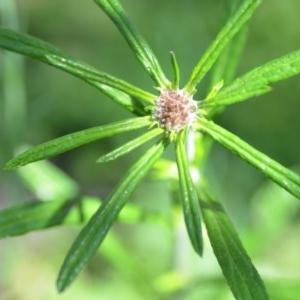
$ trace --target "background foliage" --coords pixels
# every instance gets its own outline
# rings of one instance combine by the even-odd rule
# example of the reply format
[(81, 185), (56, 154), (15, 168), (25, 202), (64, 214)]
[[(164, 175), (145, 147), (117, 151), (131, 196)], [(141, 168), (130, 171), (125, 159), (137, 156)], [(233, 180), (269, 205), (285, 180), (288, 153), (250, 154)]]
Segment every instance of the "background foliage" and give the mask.
[[(200, 260), (194, 255), (184, 233), (184, 226), (176, 228), (175, 234), (169, 226), (156, 222), (141, 222), (137, 224), (120, 224), (114, 227), (119, 240), (114, 240), (111, 234), (100, 253), (71, 289), (59, 297), (63, 299), (119, 299), (139, 299), (151, 291), (145, 292), (149, 278), (155, 282), (155, 286), (166, 299), (198, 299), (203, 296), (209, 299), (232, 299), (210, 249), (205, 248), (204, 259)], [(219, 197), (238, 228), (245, 246), (265, 281), (272, 299), (294, 299), (299, 288), (300, 270), (299, 207), (298, 202), (286, 193), (268, 182), (255, 170), (219, 146), (214, 146), (211, 157), (209, 174)], [(24, 90), (25, 108), (20, 105), (12, 105), (9, 111), (14, 114), (6, 115), (7, 108), (1, 100), (1, 133), (0, 162), (2, 166), (13, 155), (12, 148), (18, 146), (15, 141), (29, 141), (34, 145), (67, 133), (119, 119), (127, 113), (84, 83), (64, 73), (34, 61), (24, 59), (23, 77), (10, 81), (11, 97), (19, 102)], [(51, 1), (29, 1), (18, 1), (18, 7), (21, 30), (48, 41), (76, 57), (142, 87), (147, 87), (151, 84), (113, 25), (95, 5), (92, 1)], [(178, 57), (183, 80), (221, 26), (225, 6), (219, 1), (145, 1), (123, 0), (127, 11), (158, 55), (165, 68), (169, 68), (169, 51), (173, 50)], [(300, 150), (299, 135), (300, 126), (299, 109), (299, 75), (275, 85), (273, 92), (238, 105), (230, 106), (220, 118), (219, 123), (262, 151), (287, 166), (298, 168)], [(20, 299), (58, 299), (52, 284), (65, 253), (78, 232), (76, 226), (53, 229), (16, 238), (0, 240), (1, 273), (0, 284), (0, 298), (5, 300)], [(251, 22), (248, 41), (241, 60), (239, 75), (260, 64), (299, 48), (298, 19), (299, 1), (265, 0)], [(95, 143), (60, 156), (52, 160), (78, 182), (84, 194), (104, 197), (134, 159), (130, 156), (101, 166), (95, 164), (95, 159), (122, 142), (119, 136), (104, 143)], [(151, 212), (169, 215), (171, 203), (163, 182), (147, 180), (136, 192), (133, 201)], [(0, 195), (0, 207), (4, 208), (33, 198), (16, 173), (1, 172)], [(5, 99), (7, 90), (6, 69), (0, 52), (1, 99)], [(140, 277), (129, 271), (132, 266), (146, 276)], [(116, 246), (120, 241), (125, 248)], [(23, 120), (17, 116), (26, 115)], [(151, 197), (155, 188), (155, 198)]]

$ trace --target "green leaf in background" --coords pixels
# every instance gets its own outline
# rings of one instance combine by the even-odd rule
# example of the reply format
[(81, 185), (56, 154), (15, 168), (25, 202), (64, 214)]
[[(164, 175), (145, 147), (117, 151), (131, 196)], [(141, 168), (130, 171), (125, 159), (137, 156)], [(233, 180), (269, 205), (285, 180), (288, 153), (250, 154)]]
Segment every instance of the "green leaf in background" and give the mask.
[(139, 117), (120, 121), (106, 125), (95, 127), (80, 131), (63, 136), (39, 145), (24, 152), (8, 162), (5, 167), (5, 169), (13, 169), (37, 161), (49, 158), (54, 156), (68, 151), (75, 148), (83, 145), (106, 137), (125, 132), (141, 128), (150, 125), (151, 121), (149, 117)]
[(296, 75), (300, 73), (300, 50), (293, 52), (274, 60), (254, 69), (242, 76), (238, 78), (231, 84), (225, 87), (213, 98), (201, 103), (202, 108), (211, 107), (222, 106), (249, 99), (251, 97), (263, 94), (271, 90), (270, 86), (268, 85)]
[(219, 202), (217, 202), (202, 188), (200, 194), (202, 215), (206, 226), (207, 231), (213, 250), (218, 261), (229, 286), (237, 300), (265, 300), (269, 299), (263, 283), (257, 271), (253, 265), (242, 244), (230, 220)]
[(132, 151), (143, 144), (156, 137), (164, 132), (163, 129), (159, 128), (155, 128), (155, 129), (149, 131), (133, 140), (129, 141), (129, 142), (124, 144), (116, 149), (100, 157), (97, 161), (99, 163), (109, 162), (109, 161), (117, 159), (117, 158), (126, 154)]
[(78, 201), (69, 201), (71, 200), (63, 201), (59, 200), (59, 201), (54, 200), (43, 202), (41, 201), (25, 203), (24, 204), (15, 206), (11, 208), (5, 209), (0, 212), (0, 237), (2, 238), (12, 236), (22, 235), (30, 232), (47, 228), (63, 224), (78, 224), (80, 221), (80, 212), (78, 207), (76, 207)]
[(88, 223), (80, 233), (76, 240), (69, 251), (62, 266), (57, 282), (57, 287), (60, 292), (64, 291), (67, 286), (70, 285), (81, 270), (95, 253), (123, 207), (124, 206), (136, 187), (146, 175), (154, 163), (161, 155), (167, 145), (164, 139), (150, 148), (130, 169), (93, 216)]
[(141, 99), (147, 102), (152, 103), (155, 98), (155, 96), (122, 80), (102, 72), (86, 64), (72, 58), (53, 46), (43, 41), (33, 37), (23, 34), (1, 27), (0, 28), (0, 46), (5, 49), (28, 56), (32, 58), (53, 66), (69, 73), (84, 80), (92, 85), (97, 87), (102, 90), (105, 88), (94, 83), (99, 83), (121, 91), (127, 94)]
[(166, 78), (156, 57), (151, 49), (147, 43), (144, 39), (134, 27), (128, 18), (124, 10), (119, 1), (115, 0), (94, 0), (96, 4), (100, 6), (101, 8), (111, 20), (112, 20), (131, 48), (133, 52), (144, 68), (154, 81), (160, 88), (166, 88), (170, 87), (170, 82)]
[(40, 161), (35, 164), (31, 164), (18, 169), (17, 171), (26, 187), (38, 198), (44, 200), (60, 199), (62, 200), (75, 198), (79, 192), (79, 187), (76, 181), (74, 180), (61, 169), (56, 166), (52, 163), (48, 161)]
[(235, 135), (229, 132), (211, 121), (208, 121), (203, 118), (199, 119), (200, 126), (200, 130), (208, 133), (211, 137), (236, 154), (244, 160), (259, 170), (263, 173), (273, 181), (299, 199), (300, 199), (300, 176), (288, 169), (283, 166), (266, 155), (260, 152), (245, 142)]
[[(73, 200), (57, 200), (54, 198), (50, 201), (32, 201), (1, 210), (0, 213), (0, 238), (24, 235), (24, 234), (49, 228), (60, 225), (77, 225), (82, 224), (85, 220), (89, 220), (95, 213), (99, 207), (99, 205), (103, 200), (96, 197), (83, 196), (83, 197)], [(118, 217), (118, 221), (122, 223), (136, 223), (142, 221), (146, 221), (150, 223), (167, 225), (165, 215), (145, 211), (139, 206), (129, 202), (122, 210)]]
[(199, 205), (198, 196), (193, 183), (190, 173), (189, 169), (189, 165), (184, 141), (185, 140), (184, 136), (185, 132), (183, 130), (179, 135), (176, 141), (176, 158), (178, 170), (182, 206), (187, 230), (190, 239), (195, 251), (201, 256), (203, 252), (203, 245), (201, 223), (201, 217)]
[(206, 74), (210, 70), (212, 66), (216, 61), (225, 47), (227, 46), (230, 41), (244, 25), (250, 18), (254, 12), (261, 2), (261, 0), (245, 0), (237, 11), (235, 15), (232, 16), (220, 32), (201, 58), (193, 70), (190, 76), (189, 80), (184, 89), (191, 94), (195, 94), (196, 87)]

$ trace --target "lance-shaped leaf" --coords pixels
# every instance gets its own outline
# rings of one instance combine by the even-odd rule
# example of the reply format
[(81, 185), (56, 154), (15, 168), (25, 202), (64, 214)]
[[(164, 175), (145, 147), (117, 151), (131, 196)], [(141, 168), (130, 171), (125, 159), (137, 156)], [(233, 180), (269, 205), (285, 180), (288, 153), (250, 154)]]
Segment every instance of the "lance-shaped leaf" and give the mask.
[(88, 223), (80, 233), (76, 240), (69, 251), (61, 269), (57, 282), (57, 288), (61, 293), (72, 282), (81, 270), (88, 262), (90, 258), (94, 255), (119, 213), (138, 184), (145, 176), (154, 163), (162, 154), (166, 146), (166, 142), (163, 140), (153, 146), (134, 164), (100, 207)]
[(126, 154), (130, 152), (148, 141), (156, 137), (164, 131), (160, 128), (156, 128), (154, 129), (149, 131), (133, 140), (129, 141), (129, 142), (124, 144), (116, 149), (100, 157), (97, 161), (98, 163), (102, 163), (117, 159), (117, 158)]
[(223, 49), (227, 46), (230, 41), (243, 26), (250, 18), (259, 4), (260, 4), (261, 0), (245, 0), (241, 5), (236, 14), (232, 16), (220, 32), (201, 58), (191, 73), (190, 78), (188, 82), (185, 87), (186, 91), (192, 94), (195, 92), (197, 84), (201, 81), (206, 74), (211, 68), (220, 55)]
[(117, 122), (80, 131), (63, 136), (39, 145), (24, 152), (8, 162), (5, 167), (5, 169), (13, 169), (37, 161), (49, 158), (65, 152), (91, 142), (110, 136), (128, 131), (134, 130), (140, 128), (151, 125), (151, 121), (149, 117), (138, 117)]
[(300, 176), (288, 169), (283, 166), (266, 155), (257, 150), (245, 142), (235, 135), (229, 132), (211, 121), (208, 121), (204, 119), (199, 119), (200, 126), (200, 130), (207, 132), (213, 139), (217, 141), (263, 173), (273, 181), (282, 187), (296, 197), (300, 199)]
[(121, 91), (127, 94), (152, 103), (155, 96), (120, 79), (114, 77), (98, 70), (86, 64), (72, 58), (53, 46), (39, 39), (4, 28), (0, 26), (0, 47), (12, 51), (25, 55), (48, 64), (65, 71), (73, 75), (82, 79), (101, 90), (105, 90), (101, 85), (97, 85), (92, 83), (99, 83)]
[(189, 165), (186, 152), (184, 140), (184, 130), (179, 135), (176, 141), (176, 158), (179, 177), (180, 190), (185, 223), (186, 223), (187, 231), (192, 244), (195, 251), (201, 256), (203, 252), (203, 245), (201, 223), (201, 216), (200, 212), (198, 196), (193, 183), (189, 170)]
[(242, 76), (238, 78), (231, 84), (224, 88), (213, 98), (201, 103), (202, 107), (209, 107), (222, 106), (249, 99), (249, 98), (263, 94), (271, 90), (269, 85), (278, 81), (291, 77), (300, 73), (300, 50), (293, 52), (279, 58), (271, 61), (261, 66), (256, 68)]
[(146, 71), (151, 77), (158, 86), (162, 88), (166, 88), (170, 86), (170, 82), (166, 78), (158, 61), (156, 57), (151, 49), (147, 43), (132, 24), (128, 18), (124, 10), (119, 1), (115, 0), (94, 0), (96, 4), (100, 6), (102, 9), (114, 23), (123, 36)]
[(206, 192), (204, 186), (200, 193), (202, 214), (213, 250), (225, 277), (230, 288), (233, 294), (237, 300), (265, 300), (269, 299), (263, 283), (257, 271), (252, 263), (243, 246), (233, 225), (219, 202), (213, 200), (211, 196)]

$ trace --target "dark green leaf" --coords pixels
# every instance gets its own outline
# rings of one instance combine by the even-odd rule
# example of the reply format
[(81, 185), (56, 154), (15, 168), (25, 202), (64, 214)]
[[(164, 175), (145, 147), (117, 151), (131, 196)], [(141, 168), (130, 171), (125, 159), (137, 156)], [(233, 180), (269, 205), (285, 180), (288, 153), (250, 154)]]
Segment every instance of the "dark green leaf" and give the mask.
[(81, 232), (72, 246), (67, 255), (60, 272), (57, 282), (57, 288), (61, 293), (72, 282), (81, 270), (88, 262), (90, 258), (94, 255), (119, 213), (138, 184), (145, 176), (154, 163), (162, 154), (166, 146), (165, 141), (161, 141), (150, 148), (130, 169), (104, 202)]
[(259, 170), (263, 173), (273, 181), (285, 189), (289, 192), (296, 197), (300, 199), (300, 179), (299, 175), (288, 169), (283, 166), (266, 155), (260, 152), (242, 140), (238, 137), (212, 122), (201, 118), (199, 121), (200, 125), (200, 129), (208, 133), (214, 139), (239, 156), (244, 160)]
[(250, 18), (259, 4), (260, 4), (261, 0), (245, 0), (241, 5), (236, 14), (232, 16), (220, 32), (201, 58), (193, 70), (189, 80), (185, 87), (185, 90), (192, 94), (194, 93), (198, 84), (203, 78), (218, 58), (223, 50), (228, 44), (230, 41), (243, 26)]
[(56, 201), (39, 202), (31, 202), (3, 210), (0, 213), (0, 238), (11, 236), (21, 235), (29, 232), (43, 229), (63, 224), (78, 224), (80, 219), (79, 209), (77, 212), (76, 209), (77, 201)]
[(51, 45), (36, 38), (24, 34), (18, 33), (8, 29), (0, 27), (0, 46), (5, 49), (22, 54), (56, 67), (82, 79), (101, 90), (105, 92), (105, 86), (111, 87), (110, 94), (114, 88), (115, 89), (132, 96), (146, 101), (152, 103), (155, 98), (155, 96), (140, 89), (122, 80), (102, 72), (86, 64), (74, 59)]
[(131, 23), (119, 1), (115, 0), (94, 0), (96, 4), (100, 6), (102, 9), (114, 23), (122, 34), (133, 51), (135, 55), (142, 65), (146, 71), (160, 88), (166, 88), (170, 86), (169, 82), (166, 78), (156, 57), (151, 49), (147, 43), (144, 39), (134, 27)]
[(229, 286), (237, 300), (265, 300), (269, 299), (263, 283), (257, 271), (253, 265), (242, 244), (235, 229), (220, 203), (213, 200), (209, 194), (202, 189), (200, 194), (201, 202), (201, 208), (208, 235), (214, 252)]
[(81, 131), (69, 134), (47, 142), (39, 145), (24, 152), (8, 162), (5, 167), (5, 169), (13, 169), (37, 161), (52, 157), (88, 143), (110, 136), (128, 131), (129, 131), (151, 125), (151, 119), (148, 117), (140, 117), (125, 120), (113, 123), (106, 125), (95, 127)]
[(199, 205), (198, 196), (193, 183), (189, 170), (189, 165), (186, 152), (184, 139), (184, 130), (179, 135), (176, 141), (176, 158), (178, 170), (181, 196), (183, 211), (188, 234), (195, 251), (201, 256), (203, 252), (203, 245), (201, 223), (201, 217)]

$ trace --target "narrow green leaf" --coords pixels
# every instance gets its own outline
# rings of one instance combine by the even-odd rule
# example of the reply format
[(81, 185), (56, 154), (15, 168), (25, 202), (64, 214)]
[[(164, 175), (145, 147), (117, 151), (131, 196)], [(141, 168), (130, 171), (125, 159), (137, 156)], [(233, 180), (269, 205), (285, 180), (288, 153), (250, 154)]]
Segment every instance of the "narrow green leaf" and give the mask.
[(188, 234), (194, 249), (200, 256), (202, 256), (203, 250), (203, 245), (201, 223), (201, 217), (199, 205), (198, 196), (193, 183), (190, 173), (189, 169), (189, 165), (186, 152), (184, 140), (184, 130), (179, 135), (176, 141), (176, 158), (179, 177), (180, 190), (184, 217), (187, 229)]
[(161, 155), (166, 147), (166, 142), (163, 140), (150, 148), (130, 169), (104, 202), (81, 232), (69, 251), (63, 264), (57, 281), (57, 287), (60, 292), (64, 291), (67, 286), (72, 282), (81, 270), (88, 262), (90, 258), (94, 255), (121, 210), (136, 187), (145, 176), (155, 162)]
[(180, 71), (176, 57), (174, 52), (172, 50), (171, 55), (171, 62), (173, 69), (173, 75), (174, 77), (172, 87), (174, 89), (178, 89), (180, 84)]
[(156, 57), (151, 49), (145, 40), (131, 23), (119, 1), (115, 0), (94, 0), (97, 5), (101, 7), (101, 8), (114, 23), (129, 45), (137, 58), (140, 62), (146, 71), (151, 77), (158, 86), (162, 88), (166, 88), (170, 87), (170, 83), (165, 76), (159, 63)]
[[(148, 102), (153, 103), (155, 96), (126, 82), (98, 70), (86, 64), (74, 59), (53, 46), (36, 38), (1, 27), (0, 28), (0, 47), (15, 52), (25, 55), (53, 66), (84, 80), (92, 85), (97, 87), (102, 90), (104, 85), (105, 85), (123, 92), (134, 97), (136, 97)], [(101, 83), (102, 85), (97, 85), (94, 83)]]
[(238, 102), (240, 102), (250, 98), (256, 97), (266, 93), (270, 91), (272, 89), (268, 86), (255, 86), (253, 87), (249, 87), (245, 89), (241, 89), (236, 91), (231, 92), (233, 93), (223, 94), (221, 96), (221, 92), (214, 97), (215, 98), (206, 99), (202, 102), (201, 103), (201, 108), (206, 110), (209, 109), (213, 109), (217, 107), (224, 106)]
[(117, 158), (130, 152), (148, 141), (156, 137), (162, 133), (164, 131), (160, 128), (156, 128), (154, 129), (149, 131), (135, 139), (130, 141), (127, 143), (108, 153), (100, 157), (97, 161), (98, 163), (102, 163), (117, 159)]
[(145, 109), (143, 104), (137, 99), (125, 93), (118, 90), (102, 84), (93, 81), (89, 81), (90, 85), (92, 85), (109, 97), (115, 102), (121, 106), (134, 114), (138, 116), (142, 116), (146, 115)]
[(99, 83), (116, 89), (124, 93), (143, 100), (149, 103), (153, 103), (156, 96), (149, 93), (122, 80), (114, 77), (108, 74), (96, 70), (89, 66), (77, 61), (56, 55), (48, 54), (46, 57), (50, 65), (54, 66), (78, 77), (88, 82), (99, 82)]
[(212, 122), (204, 119), (199, 119), (200, 129), (208, 133), (214, 139), (233, 152), (250, 164), (259, 170), (263, 173), (273, 181), (296, 197), (300, 199), (300, 176), (288, 169), (283, 166), (266, 155), (260, 152), (242, 140), (238, 137)]
[(213, 70), (210, 82), (210, 88), (208, 91), (216, 84), (222, 80), (227, 85), (233, 81), (235, 74), (241, 54), (244, 47), (248, 30), (247, 25), (240, 29), (240, 30), (223, 51), (221, 55), (213, 67)]
[(13, 169), (37, 161), (49, 158), (54, 156), (68, 151), (75, 148), (83, 145), (106, 137), (125, 132), (151, 125), (151, 119), (148, 117), (138, 117), (117, 122), (80, 131), (63, 136), (39, 145), (24, 152), (8, 162), (5, 167), (5, 169)]
[(259, 4), (260, 4), (261, 0), (245, 0), (241, 5), (235, 15), (231, 18), (230, 18), (226, 24), (220, 32), (201, 58), (192, 72), (189, 80), (185, 87), (186, 91), (192, 94), (194, 93), (198, 84), (203, 78), (205, 75), (211, 68), (220, 55), (223, 49), (227, 46), (230, 41), (243, 26), (250, 18)]
[(79, 224), (80, 216), (78, 209), (76, 206), (77, 202), (68, 200), (66, 201), (54, 201), (38, 202), (30, 202), (0, 211), (0, 238), (21, 235), (34, 231), (43, 229), (63, 224)]
[(217, 94), (215, 98), (211, 99), (207, 102), (205, 101), (201, 103), (202, 107), (208, 107), (221, 106), (230, 104), (248, 99), (251, 97), (260, 95), (271, 90), (271, 89), (268, 85), (295, 75), (300, 74), (300, 50), (293, 52), (279, 58), (271, 61), (261, 66), (256, 68), (242, 76), (238, 78), (231, 84), (224, 88)]
[(225, 277), (230, 288), (233, 294), (237, 300), (265, 300), (269, 299), (264, 284), (246, 252), (233, 225), (224, 210), (221, 204), (213, 199), (203, 188), (200, 193), (202, 214), (213, 250)]

